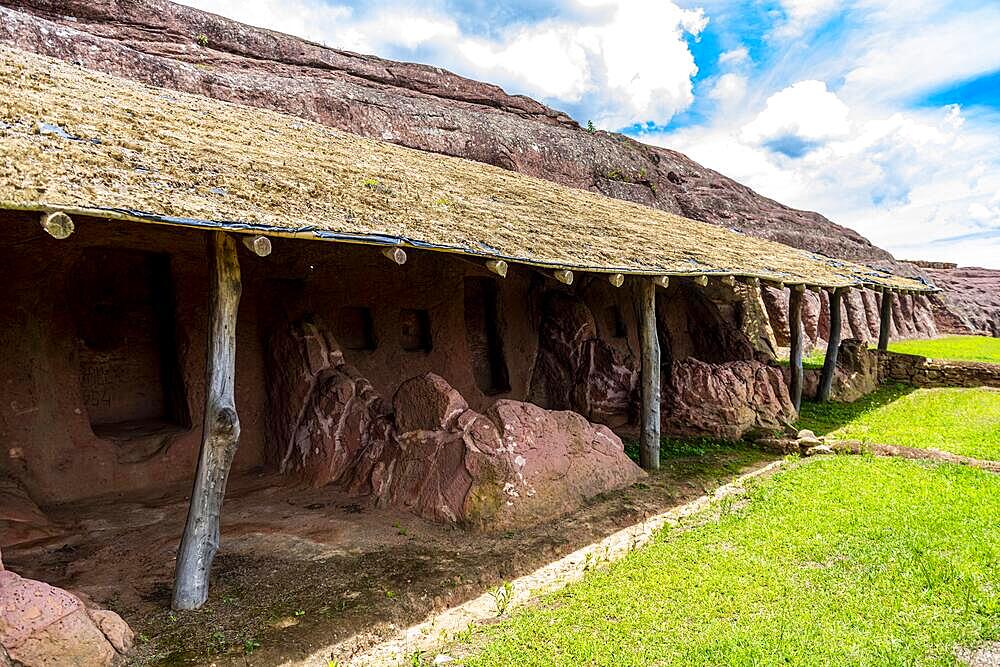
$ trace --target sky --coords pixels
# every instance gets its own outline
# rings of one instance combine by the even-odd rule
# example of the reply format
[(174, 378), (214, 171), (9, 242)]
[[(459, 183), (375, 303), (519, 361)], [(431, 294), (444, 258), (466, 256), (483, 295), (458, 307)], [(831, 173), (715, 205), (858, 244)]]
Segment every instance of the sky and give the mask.
[(782, 203), (820, 213), (856, 230), (900, 259), (926, 259), (1000, 269), (1000, 4), (997, 0), (941, 1), (923, 0), (762, 0), (756, 2), (665, 0), (425, 0), (182, 0), (186, 4), (245, 22), (305, 37), (338, 48), (438, 66), (466, 76), (498, 84), (511, 93), (529, 95), (601, 129), (624, 132), (644, 142), (674, 148)]

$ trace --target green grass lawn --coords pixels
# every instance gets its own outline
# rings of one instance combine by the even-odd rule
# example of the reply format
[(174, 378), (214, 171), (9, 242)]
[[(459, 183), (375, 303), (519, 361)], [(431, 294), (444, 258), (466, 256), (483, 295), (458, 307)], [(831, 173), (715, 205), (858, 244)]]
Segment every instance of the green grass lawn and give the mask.
[(797, 427), (811, 429), (818, 435), (829, 435), (836, 438), (923, 448), (935, 448), (961, 455), (1000, 461), (1000, 391), (985, 389), (946, 388), (916, 389), (902, 385), (888, 385), (852, 404), (832, 403), (803, 403)]
[[(803, 369), (822, 369), (825, 359), (825, 349), (815, 349), (803, 355)], [(785, 367), (789, 367), (790, 361), (787, 357), (777, 359), (778, 364)]]
[(896, 352), (919, 355), (934, 359), (949, 360), (972, 361), (1000, 364), (1000, 338), (996, 338), (981, 336), (950, 336), (928, 340), (909, 340), (890, 343), (888, 350)]
[(699, 525), (664, 532), (653, 543), (610, 566), (592, 571), (582, 580), (495, 625), (477, 628), (465, 642), (447, 651), (468, 666), (527, 665), (953, 665), (955, 646), (973, 646), (1000, 635), (1000, 476), (956, 465), (844, 456), (810, 460), (752, 485), (745, 501), (726, 502), (716, 516), (701, 515)]

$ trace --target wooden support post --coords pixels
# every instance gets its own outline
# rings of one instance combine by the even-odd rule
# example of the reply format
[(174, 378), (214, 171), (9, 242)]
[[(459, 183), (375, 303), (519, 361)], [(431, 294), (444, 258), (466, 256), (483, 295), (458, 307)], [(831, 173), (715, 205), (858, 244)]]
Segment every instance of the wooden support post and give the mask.
[(54, 238), (61, 240), (67, 238), (73, 233), (75, 226), (70, 216), (63, 212), (59, 211), (42, 213), (40, 220), (40, 224), (44, 231)]
[(801, 404), (803, 377), (802, 356), (803, 338), (801, 319), (801, 312), (804, 289), (803, 285), (792, 285), (790, 291), (788, 320), (790, 332), (790, 398), (797, 412), (800, 408)]
[(223, 232), (214, 232), (208, 237), (211, 277), (210, 328), (208, 342), (205, 406), (201, 450), (184, 532), (177, 555), (172, 607), (179, 610), (199, 608), (207, 599), (210, 568), (220, 541), (220, 515), (230, 466), (238, 445), (240, 426), (235, 406), (234, 389), (237, 316), (241, 292), (240, 271), (234, 238)]
[(559, 282), (566, 285), (572, 285), (574, 278), (572, 271), (568, 270), (555, 270), (552, 275)]
[(620, 273), (617, 273), (608, 275), (608, 280), (611, 285), (617, 288), (622, 286), (624, 282), (624, 275)]
[(886, 352), (889, 341), (891, 318), (892, 320), (892, 305), (894, 296), (892, 291), (887, 288), (883, 292), (880, 313), (880, 328), (878, 344), (878, 350)]
[(398, 265), (403, 265), (407, 260), (407, 254), (402, 248), (396, 247), (391, 247), (382, 250), (382, 254), (388, 259)]
[(657, 332), (656, 303), (656, 283), (650, 279), (640, 279), (639, 286), (640, 334), (641, 358), (641, 410), (640, 465), (644, 470), (655, 470), (659, 468), (660, 432), (660, 350)]
[(256, 236), (242, 236), (242, 242), (245, 247), (252, 252), (261, 257), (267, 257), (272, 251), (272, 245), (270, 239), (265, 236), (258, 235)]
[(828, 344), (825, 355), (823, 368), (820, 376), (816, 399), (819, 403), (829, 401), (836, 368), (841, 339), (842, 317), (842, 296), (847, 288), (838, 288), (831, 291), (829, 300), (830, 314), (830, 331)]
[(508, 263), (503, 260), (491, 260), (486, 262), (486, 268), (493, 273), (503, 278), (507, 277), (508, 267)]

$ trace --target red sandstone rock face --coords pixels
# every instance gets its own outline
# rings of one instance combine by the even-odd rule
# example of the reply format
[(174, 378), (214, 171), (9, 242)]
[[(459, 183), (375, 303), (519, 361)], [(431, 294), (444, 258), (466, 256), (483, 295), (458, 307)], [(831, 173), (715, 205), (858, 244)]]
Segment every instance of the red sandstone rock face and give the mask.
[[(437, 68), (390, 61), (319, 46), (294, 37), (257, 28), (161, 0), (0, 0), (19, 11), (4, 10), (0, 28), (0, 40), (17, 46), (151, 84), (293, 114), (348, 131), (426, 150), (463, 157), (659, 208), (831, 256), (871, 263), (909, 275), (922, 275), (918, 266), (899, 262), (852, 230), (836, 225), (820, 214), (788, 208), (671, 150), (645, 145), (618, 134), (585, 131), (567, 116), (526, 97), (508, 95), (498, 87), (460, 77)], [(933, 335), (936, 330), (921, 320), (918, 335)], [(196, 43), (203, 34), (208, 45)]]
[[(854, 338), (867, 343), (878, 341), (880, 313), (881, 294), (868, 289), (850, 289), (842, 301), (843, 313), (841, 334), (843, 340)], [(893, 339), (922, 338), (936, 335), (937, 329), (932, 301), (930, 297), (911, 295), (895, 295), (890, 333)], [(814, 347), (825, 347), (829, 337), (829, 295), (825, 290), (818, 293), (807, 291), (803, 299), (802, 324), (806, 349)], [(786, 347), (790, 344), (787, 313), (788, 303), (788, 291), (764, 286), (763, 295), (777, 344)]]
[[(755, 359), (748, 329), (759, 335), (761, 308), (750, 309), (745, 295), (713, 283), (704, 290), (681, 285), (673, 286), (659, 295), (657, 312), (663, 369), (662, 414), (664, 433), (682, 435), (708, 435), (736, 440), (749, 432), (778, 430), (795, 416), (781, 372)], [(569, 293), (549, 292), (543, 300), (543, 316), (539, 331), (538, 353), (532, 378), (531, 400), (552, 408), (574, 410), (602, 423), (617, 426), (634, 423), (638, 409), (638, 360), (620, 355), (597, 334), (594, 315), (584, 301)], [(763, 336), (757, 347), (770, 350), (773, 344)]]
[(269, 348), (272, 356), (267, 366), (269, 398), (272, 409), (268, 411), (270, 442), (279, 444), (279, 452), (271, 452), (271, 460), (279, 461), (282, 472), (292, 472), (311, 484), (322, 484), (337, 480), (364, 451), (389, 441), (392, 436), (392, 426), (387, 416), (390, 412), (369, 382), (345, 362), (342, 352), (329, 334), (308, 320), (273, 336)]
[(59, 532), (50, 523), (47, 517), (32, 499), (19, 481), (0, 470), (0, 537), (6, 544), (14, 544), (43, 538)]
[(928, 269), (927, 272), (938, 286), (944, 289), (944, 293), (932, 298), (932, 307), (940, 329), (950, 333), (981, 333), (995, 337), (1000, 337), (1000, 270), (994, 270), (978, 268), (958, 268), (954, 269)]
[(720, 364), (709, 364), (693, 359), (673, 363), (669, 379), (663, 391), (664, 402), (661, 417), (663, 429), (666, 433), (681, 435), (714, 434), (734, 441), (749, 433), (768, 433), (781, 430), (797, 417), (781, 369), (755, 361), (739, 361)]
[(625, 358), (598, 336), (594, 315), (585, 303), (572, 295), (549, 291), (543, 298), (542, 319), (539, 332), (539, 347), (532, 378), (530, 397), (532, 402), (560, 410), (574, 410), (591, 420), (615, 427), (629, 423), (631, 415), (637, 414), (638, 363), (633, 357)]
[(381, 502), (409, 509), (426, 518), (490, 529), (527, 524), (570, 511), (592, 496), (631, 484), (644, 474), (624, 453), (622, 441), (608, 429), (571, 412), (553, 412), (520, 401), (500, 400), (482, 414), (470, 409), (463, 397), (441, 377), (429, 372), (401, 383), (389, 406), (357, 371), (346, 363), (337, 343), (323, 328), (307, 320), (273, 336), (269, 366), (272, 440), (281, 444), (282, 468), (317, 486), (333, 482), (355, 493), (374, 496)]
[(84, 665), (96, 667), (121, 664), (123, 655), (132, 647), (133, 633), (126, 623), (115, 613), (105, 610), (91, 610), (77, 597), (63, 590), (38, 581), (23, 578), (12, 572), (4, 570), (0, 567), (0, 645), (15, 663), (31, 667), (46, 665)]

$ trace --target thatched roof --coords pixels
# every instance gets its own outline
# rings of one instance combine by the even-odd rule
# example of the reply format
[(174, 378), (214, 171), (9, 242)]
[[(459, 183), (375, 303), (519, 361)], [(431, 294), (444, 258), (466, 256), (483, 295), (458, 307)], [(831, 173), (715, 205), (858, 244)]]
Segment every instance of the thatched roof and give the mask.
[(0, 171), (0, 209), (59, 210), (109, 218), (360, 243), (390, 244), (452, 252), (537, 266), (587, 271), (666, 275), (725, 274), (832, 287), (866, 284), (913, 290), (932, 289), (923, 283), (741, 234), (657, 210), (457, 158), (428, 153), (356, 136), (279, 113), (146, 86), (0, 45), (0, 132), (3, 161)]

